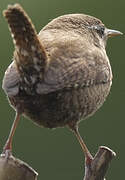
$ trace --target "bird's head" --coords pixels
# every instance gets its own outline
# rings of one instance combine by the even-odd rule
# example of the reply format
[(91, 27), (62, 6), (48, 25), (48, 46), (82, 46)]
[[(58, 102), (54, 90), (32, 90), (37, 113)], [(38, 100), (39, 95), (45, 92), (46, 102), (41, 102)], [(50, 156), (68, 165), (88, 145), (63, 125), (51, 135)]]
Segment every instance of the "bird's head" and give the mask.
[(105, 46), (106, 44), (107, 39), (110, 37), (117, 36), (117, 35), (121, 35), (124, 34), (119, 31), (106, 28), (102, 21), (92, 16), (87, 15), (83, 14), (67, 14), (69, 15), (64, 15), (57, 18), (50, 22), (43, 30), (50, 29), (55, 29), (68, 32), (73, 31), (77, 33), (81, 34), (81, 36), (86, 36), (88, 40), (89, 41), (97, 46), (101, 46), (99, 45)]

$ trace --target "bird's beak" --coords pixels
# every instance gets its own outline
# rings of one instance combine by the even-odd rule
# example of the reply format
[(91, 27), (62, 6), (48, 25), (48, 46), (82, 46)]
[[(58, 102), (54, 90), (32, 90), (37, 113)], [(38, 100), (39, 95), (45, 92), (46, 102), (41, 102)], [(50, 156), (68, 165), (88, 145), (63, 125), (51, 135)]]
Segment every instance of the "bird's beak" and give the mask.
[(106, 29), (106, 33), (107, 37), (111, 37), (121, 35), (123, 35), (123, 33), (119, 31), (110, 29)]

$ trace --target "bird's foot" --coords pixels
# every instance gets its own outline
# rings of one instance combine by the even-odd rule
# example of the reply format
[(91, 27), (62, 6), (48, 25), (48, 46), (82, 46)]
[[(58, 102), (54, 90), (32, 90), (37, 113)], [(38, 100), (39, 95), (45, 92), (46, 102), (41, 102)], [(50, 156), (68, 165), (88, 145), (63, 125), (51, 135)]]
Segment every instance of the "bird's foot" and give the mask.
[(7, 160), (8, 160), (11, 155), (12, 157), (12, 150), (10, 149), (4, 149), (1, 155), (3, 157)]
[(2, 152), (1, 156), (5, 157), (7, 160), (12, 154), (12, 148), (11, 141), (7, 140), (7, 141), (3, 148), (3, 152)]
[(85, 155), (85, 164), (89, 166), (90, 166), (91, 163), (93, 159), (93, 158), (91, 154), (89, 155)]

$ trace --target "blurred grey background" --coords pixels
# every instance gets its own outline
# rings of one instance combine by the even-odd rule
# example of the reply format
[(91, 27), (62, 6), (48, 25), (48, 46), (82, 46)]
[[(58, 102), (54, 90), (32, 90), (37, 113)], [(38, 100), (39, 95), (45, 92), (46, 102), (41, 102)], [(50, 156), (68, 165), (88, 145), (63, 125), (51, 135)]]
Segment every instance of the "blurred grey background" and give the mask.
[[(40, 173), (38, 180), (82, 180), (84, 173), (84, 157), (80, 146), (71, 132), (64, 128), (60, 128), (52, 130), (37, 127), (30, 121), (22, 117), (16, 132), (13, 143), (13, 152), (15, 156), (23, 160), (29, 164)], [(117, 157), (112, 162), (107, 175), (107, 180), (116, 180), (125, 178), (124, 169), (125, 153), (125, 139), (124, 141), (125, 133), (125, 84), (124, 80), (125, 74), (125, 36), (121, 37), (116, 37), (108, 40), (107, 51), (112, 67), (114, 76), (112, 89), (110, 94), (102, 108), (92, 117), (87, 120), (80, 123), (80, 130), (81, 134), (93, 155), (94, 155), (100, 145), (105, 145), (116, 151)], [(4, 75), (4, 72), (11, 61), (13, 54), (13, 49), (14, 51), (12, 40), (8, 28), (7, 23), (3, 17), (2, 12), (8, 4), (12, 4), (17, 2), (21, 4), (31, 18), (38, 32), (45, 25), (52, 19), (60, 15), (71, 13), (85, 13), (100, 18), (105, 23), (107, 27), (125, 32), (125, 0), (120, 0), (116, 1), (112, 0), (106, 0), (102, 1), (98, 0), (28, 0), (0, 0), (0, 82), (2, 85), (2, 79)], [(0, 87), (0, 149), (1, 151), (10, 130), (15, 114), (14, 110), (9, 105), (5, 95)]]

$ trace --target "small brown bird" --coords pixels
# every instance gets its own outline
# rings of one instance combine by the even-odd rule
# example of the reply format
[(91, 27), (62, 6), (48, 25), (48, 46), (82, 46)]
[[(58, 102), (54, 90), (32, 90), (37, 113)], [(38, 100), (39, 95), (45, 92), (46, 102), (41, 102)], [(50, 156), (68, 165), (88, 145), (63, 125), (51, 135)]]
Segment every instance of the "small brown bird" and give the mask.
[(78, 123), (83, 119), (87, 118), (96, 112), (104, 102), (109, 93), (112, 82), (112, 73), (110, 64), (105, 49), (107, 39), (110, 37), (123, 34), (121, 32), (114, 30), (107, 29), (101, 21), (94, 17), (83, 14), (72, 14), (60, 16), (49, 23), (42, 29), (38, 35), (30, 19), (20, 5), (16, 4), (14, 5), (9, 5), (7, 10), (4, 11), (4, 15), (8, 22), (15, 48), (13, 59), (13, 61), (7, 69), (3, 81), (3, 88), (12, 106), (16, 111), (16, 116), (8, 139), (4, 147), (3, 152), (12, 151), (12, 139), (21, 114), (27, 117), (39, 125), (44, 127), (51, 128), (62, 127), (66, 126), (74, 132), (85, 154), (86, 160), (91, 160), (92, 158), (78, 131)]

